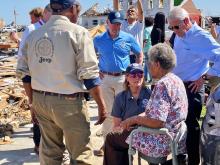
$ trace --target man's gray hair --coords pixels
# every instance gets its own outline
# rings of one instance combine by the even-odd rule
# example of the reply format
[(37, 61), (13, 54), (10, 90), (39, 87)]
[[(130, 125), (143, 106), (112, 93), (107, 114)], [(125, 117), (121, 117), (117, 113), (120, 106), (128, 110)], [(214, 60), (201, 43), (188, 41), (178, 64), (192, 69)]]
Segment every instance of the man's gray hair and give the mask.
[(180, 20), (181, 21), (185, 19), (185, 18), (189, 18), (189, 13), (184, 9), (180, 7), (177, 7), (173, 8), (170, 12), (168, 16), (168, 20), (175, 20), (173, 19), (177, 20)]
[(149, 62), (159, 62), (162, 69), (169, 71), (171, 71), (176, 65), (176, 56), (173, 50), (170, 46), (165, 43), (160, 43), (151, 47), (148, 54)]

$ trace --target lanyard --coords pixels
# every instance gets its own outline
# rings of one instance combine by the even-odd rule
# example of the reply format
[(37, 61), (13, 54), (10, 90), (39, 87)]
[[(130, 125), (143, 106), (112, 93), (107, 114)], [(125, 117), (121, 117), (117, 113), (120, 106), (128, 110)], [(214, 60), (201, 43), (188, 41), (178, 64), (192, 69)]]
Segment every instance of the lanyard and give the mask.
[(39, 21), (38, 21), (41, 26), (44, 24), (40, 19)]

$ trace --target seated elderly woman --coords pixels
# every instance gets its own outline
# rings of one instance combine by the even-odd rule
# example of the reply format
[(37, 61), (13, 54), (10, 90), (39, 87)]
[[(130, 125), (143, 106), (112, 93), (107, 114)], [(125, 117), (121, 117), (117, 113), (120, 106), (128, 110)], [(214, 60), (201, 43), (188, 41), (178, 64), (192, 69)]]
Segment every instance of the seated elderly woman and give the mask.
[(118, 129), (122, 121), (130, 117), (135, 116), (139, 114), (144, 112), (145, 108), (150, 97), (151, 91), (144, 86), (144, 78), (143, 69), (141, 65), (136, 63), (133, 63), (128, 66), (126, 70), (125, 84), (125, 90), (118, 94), (115, 99), (113, 106), (112, 112), (113, 120), (113, 128), (114, 132), (110, 133), (107, 135), (104, 147), (104, 165), (124, 165), (129, 164), (128, 154), (128, 150), (129, 146), (125, 141), (132, 130), (120, 132)]
[[(171, 72), (174, 67), (176, 63), (176, 57), (172, 49), (168, 45), (159, 43), (151, 48), (148, 55), (149, 57), (149, 70), (153, 78), (158, 80), (153, 90), (149, 101), (146, 107), (144, 116), (137, 115), (132, 117), (128, 118), (120, 123), (120, 126), (125, 130), (129, 130), (134, 125), (138, 125), (145, 126), (151, 128), (167, 128), (170, 134), (174, 137), (176, 136), (177, 132), (181, 131), (183, 135), (179, 142), (179, 155), (177, 157), (178, 161), (183, 161), (184, 156), (180, 155), (185, 152), (186, 129), (185, 122), (187, 114), (188, 104), (187, 97), (184, 85), (180, 78), (175, 75)], [(157, 158), (167, 157), (170, 153), (170, 149), (167, 135), (156, 135), (145, 133), (140, 132), (133, 135), (133, 139), (132, 146), (140, 152), (147, 156)]]

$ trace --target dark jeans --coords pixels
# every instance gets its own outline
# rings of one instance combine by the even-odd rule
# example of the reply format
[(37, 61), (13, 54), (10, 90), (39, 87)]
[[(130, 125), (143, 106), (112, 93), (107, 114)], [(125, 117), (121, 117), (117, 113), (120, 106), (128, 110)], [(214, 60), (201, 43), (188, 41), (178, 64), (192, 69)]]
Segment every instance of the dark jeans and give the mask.
[(121, 133), (109, 133), (106, 138), (104, 146), (104, 154), (103, 165), (129, 165), (129, 163), (128, 150), (129, 146), (125, 141), (129, 135), (131, 131), (125, 131)]
[(35, 146), (39, 147), (40, 144), (40, 140), (41, 136), (40, 129), (38, 124), (33, 124), (33, 140), (35, 144)]
[(196, 93), (193, 93), (189, 91), (192, 89), (188, 88), (188, 87), (190, 83), (184, 83), (185, 85), (186, 90), (188, 99), (188, 103), (189, 107), (188, 108), (188, 113), (186, 121), (187, 129), (187, 137), (186, 142), (188, 157), (188, 165), (199, 165), (200, 161), (199, 143), (200, 141), (200, 127), (198, 121), (200, 118), (202, 107), (204, 100), (204, 85), (201, 90)]

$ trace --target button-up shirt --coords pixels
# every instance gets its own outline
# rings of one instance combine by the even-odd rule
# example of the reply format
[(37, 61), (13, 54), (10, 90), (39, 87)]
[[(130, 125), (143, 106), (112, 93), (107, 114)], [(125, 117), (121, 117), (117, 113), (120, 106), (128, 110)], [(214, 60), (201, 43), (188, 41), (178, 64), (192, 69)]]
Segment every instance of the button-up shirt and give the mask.
[[(146, 117), (152, 119), (162, 121), (166, 124), (164, 127), (168, 129), (172, 137), (176, 137), (178, 132), (180, 132), (181, 137), (178, 142), (178, 153), (185, 153), (186, 128), (185, 121), (187, 116), (188, 108), (188, 102), (186, 93), (184, 85), (180, 78), (175, 75), (171, 73), (168, 73), (159, 80), (155, 85), (148, 103), (146, 107)], [(142, 153), (147, 156), (156, 157), (165, 157), (170, 154), (170, 150), (169, 139), (167, 135), (158, 135), (145, 133), (141, 132), (136, 132), (138, 133), (134, 133), (133, 138), (132, 146)]]
[(109, 36), (109, 32), (107, 31), (94, 38), (94, 44), (97, 54), (98, 52), (99, 58), (99, 67), (101, 71), (110, 72), (120, 72), (125, 71), (127, 67), (130, 63), (130, 59), (129, 56), (130, 52), (134, 52), (133, 53), (138, 55), (141, 53), (141, 49), (137, 42), (135, 41), (134, 37), (130, 34), (120, 31), (119, 36), (113, 39)]
[(69, 94), (86, 91), (83, 84), (83, 80), (91, 79), (95, 79), (99, 77), (98, 63), (93, 43), (88, 31), (84, 28), (78, 25), (71, 23), (67, 17), (58, 15), (53, 15), (46, 24), (37, 30), (33, 31), (27, 38), (23, 49), (22, 50), (22, 55), (19, 59), (17, 68), (17, 72), (21, 77), (29, 74), (32, 78), (31, 84), (33, 89), (38, 90), (51, 92), (63, 94)]
[[(184, 81), (194, 81), (200, 78), (203, 74), (207, 73), (209, 75), (220, 76), (220, 46), (211, 35), (210, 33), (200, 28), (195, 22), (192, 27), (187, 31), (184, 37), (180, 37), (176, 36), (175, 39), (174, 44), (174, 48), (177, 58), (177, 64), (173, 71), (176, 75), (177, 75)], [(210, 61), (214, 63), (213, 67), (208, 66)]]
[(39, 20), (39, 21), (33, 24), (31, 24), (25, 28), (25, 30), (22, 35), (21, 41), (19, 45), (18, 57), (19, 56), (23, 55), (22, 54), (22, 51), (21, 51), (24, 46), (25, 42), (26, 39), (29, 34), (33, 31), (41, 27), (44, 23), (44, 22), (43, 20)]
[(126, 90), (118, 94), (115, 99), (114, 102), (111, 115), (113, 116), (121, 119), (124, 120), (130, 117), (140, 114), (144, 112), (151, 94), (151, 93), (150, 89), (144, 87), (144, 88), (141, 89), (138, 99), (135, 99), (132, 95), (130, 90)]

